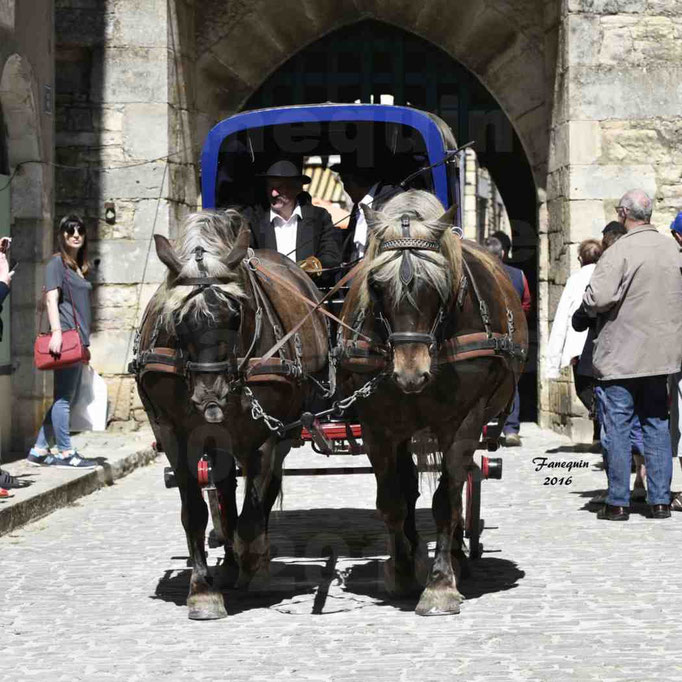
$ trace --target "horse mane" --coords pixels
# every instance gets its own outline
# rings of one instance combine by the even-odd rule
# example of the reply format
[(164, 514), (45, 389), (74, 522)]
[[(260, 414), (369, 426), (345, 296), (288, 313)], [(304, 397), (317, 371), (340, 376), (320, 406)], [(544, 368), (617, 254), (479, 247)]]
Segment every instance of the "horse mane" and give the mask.
[[(451, 299), (461, 278), (462, 268), (462, 248), (460, 239), (452, 232), (449, 225), (439, 222), (445, 211), (440, 201), (431, 193), (421, 190), (409, 190), (390, 199), (380, 212), (374, 212), (374, 219), (370, 229), (370, 240), (360, 273), (359, 303), (362, 310), (370, 306), (369, 279), (388, 285), (388, 297), (396, 308), (404, 298), (415, 304), (413, 292), (426, 284), (436, 290), (444, 305)], [(402, 238), (401, 217), (406, 214), (410, 217), (410, 237), (439, 241), (440, 252), (427, 251), (428, 260), (411, 256), (414, 273), (413, 283), (407, 286), (401, 281), (399, 273), (401, 258), (396, 258), (396, 251), (380, 252), (382, 241)]]
[(212, 286), (224, 292), (226, 304), (230, 305), (230, 298), (240, 298), (245, 296), (240, 268), (230, 270), (223, 260), (232, 248), (243, 223), (242, 215), (237, 210), (229, 209), (224, 211), (204, 211), (188, 214), (183, 221), (180, 236), (175, 244), (175, 253), (183, 265), (179, 273), (168, 272), (166, 279), (154, 295), (149, 305), (150, 315), (159, 316), (160, 329), (172, 334), (176, 322), (192, 315), (197, 319), (202, 317), (215, 318), (207, 304), (204, 296), (190, 296), (196, 286), (173, 284), (177, 277), (197, 278), (202, 276), (193, 251), (198, 247), (204, 248), (203, 262), (209, 277), (220, 277), (228, 281)]

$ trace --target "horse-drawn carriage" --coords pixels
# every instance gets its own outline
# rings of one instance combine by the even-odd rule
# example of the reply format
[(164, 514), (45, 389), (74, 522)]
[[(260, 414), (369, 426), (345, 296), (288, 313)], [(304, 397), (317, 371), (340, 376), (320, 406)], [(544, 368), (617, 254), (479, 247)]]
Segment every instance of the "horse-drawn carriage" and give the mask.
[[(320, 454), (367, 452), (378, 484), (377, 504), (392, 537), (386, 584), (393, 593), (420, 591), (419, 614), (458, 613), (460, 600), (455, 577), (465, 559), (462, 536), (469, 535), (469, 557), (480, 555), (480, 478), (500, 476), (500, 461), (473, 458), (483, 432), (483, 447), (493, 450), (525, 358), (528, 331), (515, 292), (501, 266), (481, 249), (461, 240), (460, 155), (449, 127), (437, 117), (411, 108), (380, 105), (318, 105), (246, 112), (221, 122), (210, 131), (202, 155), (203, 208), (227, 210), (192, 216), (177, 247), (157, 236), (157, 253), (170, 272), (146, 311), (132, 368), (158, 443), (168, 455), (173, 471), (167, 479), (179, 485), (193, 571), (188, 602), (192, 619), (224, 617), (222, 598), (208, 578), (204, 540), (207, 512), (200, 493), (206, 487), (219, 541), (226, 549), (225, 567), (237, 566), (243, 584), (268, 560), (267, 520), (280, 488), (284, 457), (291, 446), (309, 440)], [(381, 166), (382, 179), (402, 189), (379, 211), (363, 208), (372, 236), (365, 257), (323, 294), (295, 264), (275, 252), (251, 250), (239, 210), (257, 200), (257, 176), (274, 159), (284, 157), (325, 171), (338, 159), (350, 154), (357, 164)], [(416, 581), (416, 566), (421, 560), (413, 510), (419, 490), (414, 456), (441, 477), (433, 501), (438, 534), (436, 554), (425, 589)], [(237, 463), (247, 481), (242, 514), (237, 513), (235, 491)], [(466, 525), (462, 515), (462, 487), (467, 490)], [(332, 402), (329, 408), (318, 410), (320, 394)]]

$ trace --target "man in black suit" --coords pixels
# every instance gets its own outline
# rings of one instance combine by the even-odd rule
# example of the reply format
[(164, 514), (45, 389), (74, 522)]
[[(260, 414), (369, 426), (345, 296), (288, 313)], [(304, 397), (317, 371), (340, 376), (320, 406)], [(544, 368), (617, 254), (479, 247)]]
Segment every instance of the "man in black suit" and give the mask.
[(265, 173), (260, 176), (266, 180), (266, 191), (269, 208), (254, 210), (249, 217), (255, 248), (270, 249), (277, 251), (297, 262), (302, 261), (311, 256), (315, 256), (324, 268), (337, 266), (340, 262), (340, 253), (330, 214), (323, 208), (315, 206), (311, 203), (309, 195), (303, 191), (303, 185), (310, 183), (310, 178), (301, 174), (291, 161), (281, 160), (272, 164)]
[(392, 197), (403, 191), (400, 187), (384, 183), (380, 178), (380, 174), (376, 169), (360, 167), (353, 159), (342, 159), (341, 163), (335, 165), (330, 168), (339, 174), (345, 190), (353, 204), (347, 229), (336, 229), (342, 253), (342, 261), (346, 263), (354, 261), (364, 256), (368, 240), (368, 229), (363, 212), (360, 209), (360, 204), (365, 204), (375, 210), (381, 210), (382, 206)]

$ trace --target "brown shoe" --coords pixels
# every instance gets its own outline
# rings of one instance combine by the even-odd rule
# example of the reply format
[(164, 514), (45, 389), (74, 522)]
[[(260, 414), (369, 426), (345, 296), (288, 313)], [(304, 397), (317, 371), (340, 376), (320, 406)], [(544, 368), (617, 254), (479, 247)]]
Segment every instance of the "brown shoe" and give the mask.
[(603, 508), (597, 513), (597, 518), (601, 520), (620, 521), (627, 521), (629, 518), (629, 508), (622, 506), (616, 506), (605, 504)]
[(665, 519), (671, 517), (670, 505), (664, 504), (658, 504), (654, 505), (651, 505), (651, 518), (656, 519)]

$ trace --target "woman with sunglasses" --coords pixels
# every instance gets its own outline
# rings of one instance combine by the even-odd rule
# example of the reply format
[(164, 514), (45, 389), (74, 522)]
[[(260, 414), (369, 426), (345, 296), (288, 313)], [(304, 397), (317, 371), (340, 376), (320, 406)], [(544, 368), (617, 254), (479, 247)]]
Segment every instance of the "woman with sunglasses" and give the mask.
[[(86, 278), (89, 268), (87, 257), (87, 236), (83, 220), (75, 215), (68, 215), (60, 221), (58, 236), (59, 252), (54, 255), (47, 264), (45, 282), (47, 311), (52, 335), (49, 346), (50, 352), (60, 354), (62, 346), (62, 330), (78, 328), (84, 345), (88, 347), (91, 319), (91, 309), (90, 298), (92, 286)], [(72, 446), (70, 435), (70, 408), (78, 388), (83, 367), (82, 363), (54, 370), (54, 402), (47, 412), (35, 443), (27, 458), (30, 463), (37, 466), (53, 466), (72, 469), (88, 469), (97, 467), (97, 461), (82, 458)], [(49, 449), (53, 443), (57, 446), (55, 451)]]

